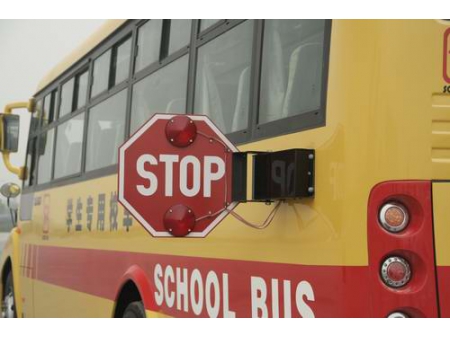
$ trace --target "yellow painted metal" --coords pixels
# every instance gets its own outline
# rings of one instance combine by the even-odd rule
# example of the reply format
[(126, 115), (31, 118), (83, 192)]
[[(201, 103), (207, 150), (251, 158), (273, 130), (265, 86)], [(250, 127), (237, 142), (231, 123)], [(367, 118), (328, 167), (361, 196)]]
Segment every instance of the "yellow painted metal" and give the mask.
[[(135, 220), (129, 232), (122, 225), (123, 209), (119, 207), (119, 231), (110, 231), (107, 216), (105, 232), (97, 229), (98, 193), (106, 194), (105, 216), (109, 215), (110, 206), (109, 201), (116, 191), (117, 179), (115, 175), (36, 192), (34, 198), (49, 202), (49, 237), (43, 241), (44, 203), (34, 205), (32, 221), (22, 224), (23, 232), (29, 234), (26, 240), (33, 244), (137, 252), (256, 261), (329, 266), (364, 266), (368, 265), (367, 226), (367, 203), (371, 188), (381, 181), (417, 179), (450, 179), (450, 128), (449, 95), (443, 93), (442, 60), (443, 33), (450, 25), (447, 21), (427, 20), (334, 20), (332, 26), (326, 113), (326, 126), (286, 135), (280, 129), (280, 136), (239, 146), (242, 151), (272, 151), (293, 148), (308, 148), (316, 150), (316, 197), (283, 203), (271, 225), (264, 232), (252, 229), (229, 216), (205, 239), (198, 240), (174, 238), (157, 239), (148, 234)], [(68, 232), (66, 224), (67, 199), (81, 200), (85, 209), (88, 196), (94, 197), (93, 231)], [(252, 222), (262, 221), (273, 206), (256, 203), (246, 203), (237, 207), (236, 211)], [(110, 303), (97, 301), (93, 303), (99, 314), (111, 313)], [(40, 87), (48, 84), (66, 67), (61, 65)], [(434, 213), (448, 223), (448, 216), (440, 215), (446, 211), (438, 206)], [(41, 282), (34, 285), (36, 292), (51, 290)], [(438, 263), (446, 264), (442, 251)], [(68, 291), (60, 290), (58, 298), (62, 298)], [(89, 45), (84, 45), (83, 51), (89, 50)], [(66, 66), (76, 60), (66, 60)], [(64, 308), (70, 316), (72, 310)], [(36, 313), (40, 311), (37, 304)]]
[(149, 318), (171, 318), (171, 316), (169, 316), (161, 312), (152, 311), (148, 310), (146, 310), (146, 317)]
[(438, 266), (450, 266), (450, 248), (449, 244), (450, 238), (450, 182), (437, 182), (433, 184), (433, 209), (434, 227), (435, 239), (436, 261)]
[[(26, 167), (17, 167), (13, 165), (10, 161), (10, 152), (3, 148), (3, 141), (4, 135), (0, 135), (0, 150), (2, 153), (3, 161), (7, 169), (14, 174), (18, 176), (18, 179), (25, 180), (27, 176), (27, 172)], [(7, 104), (4, 108), (4, 115), (12, 114), (12, 111), (16, 109), (27, 109), (32, 114), (35, 110), (35, 102), (33, 98), (28, 101), (24, 102), (18, 102)], [(4, 125), (2, 116), (0, 116), (0, 133), (3, 134), (4, 130), (3, 131)]]
[(114, 307), (114, 302), (110, 300), (80, 292), (38, 281), (34, 281), (34, 288), (39, 289), (39, 293), (35, 293), (34, 303), (40, 305), (36, 307), (35, 317), (43, 318), (48, 317), (56, 318), (63, 317), (69, 318), (74, 317), (81, 317), (86, 318), (91, 317), (100, 318), (113, 316), (112, 310)]
[(30, 100), (22, 102), (18, 102), (7, 104), (4, 108), (4, 114), (10, 114), (16, 109), (26, 109), (31, 113), (35, 111), (35, 103), (34, 99), (30, 99)]

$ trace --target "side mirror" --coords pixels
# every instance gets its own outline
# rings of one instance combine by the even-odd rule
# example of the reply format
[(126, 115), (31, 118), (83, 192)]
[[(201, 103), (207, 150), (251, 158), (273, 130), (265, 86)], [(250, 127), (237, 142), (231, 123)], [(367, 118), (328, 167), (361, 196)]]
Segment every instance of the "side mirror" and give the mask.
[(18, 185), (14, 183), (6, 183), (2, 185), (0, 189), (0, 193), (6, 198), (8, 199), (17, 197), (19, 195), (21, 191), (20, 187)]
[(0, 144), (0, 151), (5, 152), (14, 153), (18, 151), (20, 130), (20, 118), (18, 115), (6, 114), (0, 114), (0, 126), (1, 130), (0, 135), (1, 135)]
[(27, 177), (27, 172), (26, 167), (15, 167), (10, 161), (10, 154), (18, 151), (19, 140), (20, 120), (19, 116), (13, 115), (12, 111), (16, 109), (26, 109), (31, 113), (35, 112), (36, 106), (35, 100), (33, 98), (26, 102), (18, 102), (9, 104), (5, 106), (3, 114), (0, 114), (0, 151), (2, 154), (3, 160), (6, 167), (9, 171), (17, 175), (21, 180), (25, 180)]

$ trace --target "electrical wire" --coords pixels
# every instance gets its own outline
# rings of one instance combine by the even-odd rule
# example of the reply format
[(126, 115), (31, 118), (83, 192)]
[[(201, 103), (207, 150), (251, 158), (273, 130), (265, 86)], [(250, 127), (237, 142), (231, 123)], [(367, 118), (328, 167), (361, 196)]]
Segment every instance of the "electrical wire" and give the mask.
[[(228, 209), (228, 207), (225, 207), (213, 213), (208, 214), (200, 217), (196, 219), (196, 222), (205, 219), (214, 217), (220, 214), (225, 211), (230, 214), (234, 217), (239, 221), (248, 226), (255, 229), (262, 230), (268, 227), (273, 220), (281, 204), (281, 201), (279, 201), (272, 210), (262, 224), (256, 224), (246, 220), (246, 219), (231, 209)], [(225, 165), (227, 162), (227, 157), (230, 150), (226, 144), (223, 141), (216, 137), (207, 135), (207, 134), (198, 131), (197, 134), (209, 139), (215, 141), (219, 143), (224, 147), (225, 153), (224, 159)], [(225, 202), (224, 204), (228, 206), (228, 201), (227, 203), (228, 195), (228, 180), (225, 180)]]

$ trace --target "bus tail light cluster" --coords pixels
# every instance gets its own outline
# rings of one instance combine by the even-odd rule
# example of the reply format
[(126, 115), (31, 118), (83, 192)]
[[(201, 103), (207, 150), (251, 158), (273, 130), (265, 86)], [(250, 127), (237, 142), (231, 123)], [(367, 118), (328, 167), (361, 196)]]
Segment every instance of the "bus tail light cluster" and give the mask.
[(391, 181), (379, 184), (372, 189), (368, 204), (368, 239), (371, 293), (373, 308), (373, 315), (377, 317), (404, 318), (411, 317), (434, 317), (438, 316), (435, 268), (431, 192), (431, 181)]
[(409, 215), (408, 211), (405, 206), (399, 203), (391, 202), (383, 205), (380, 210), (379, 217), (380, 223), (383, 227), (385, 229), (390, 232), (395, 233), (400, 232), (406, 228), (409, 222)]
[(390, 314), (389, 313), (388, 318), (409, 318), (409, 316), (402, 312), (394, 312)]
[(404, 259), (400, 257), (393, 256), (386, 259), (382, 264), (381, 271), (381, 275), (384, 282), (387, 286), (395, 288), (399, 288), (404, 286), (410, 281), (411, 277), (411, 271), (409, 263)]

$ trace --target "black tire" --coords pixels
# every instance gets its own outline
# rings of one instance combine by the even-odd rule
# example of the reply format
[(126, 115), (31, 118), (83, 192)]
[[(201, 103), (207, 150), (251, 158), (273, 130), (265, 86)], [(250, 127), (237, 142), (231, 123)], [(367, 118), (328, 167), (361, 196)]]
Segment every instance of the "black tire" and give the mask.
[(2, 312), (1, 310), (2, 317), (7, 318), (15, 318), (17, 317), (16, 312), (14, 294), (14, 290), (12, 276), (11, 271), (7, 276), (4, 288), (4, 293), (2, 299)]
[(146, 315), (144, 306), (142, 302), (140, 301), (137, 301), (130, 303), (126, 308), (123, 315), (123, 318), (146, 318)]

